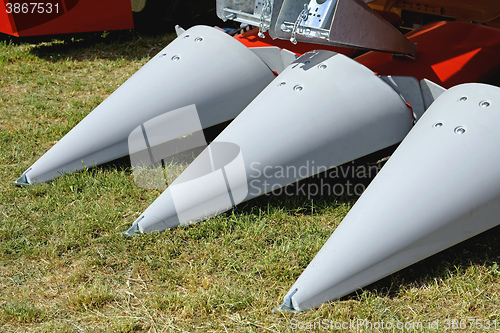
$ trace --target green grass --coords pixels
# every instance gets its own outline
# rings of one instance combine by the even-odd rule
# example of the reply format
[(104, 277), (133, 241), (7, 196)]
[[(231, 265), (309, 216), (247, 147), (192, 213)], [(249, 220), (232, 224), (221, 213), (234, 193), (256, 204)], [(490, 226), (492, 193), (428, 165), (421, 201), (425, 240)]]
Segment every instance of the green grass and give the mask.
[(92, 34), (73, 40), (32, 43), (0, 41), (0, 330), (7, 332), (177, 332), (290, 332), (293, 323), (313, 324), (325, 319), (335, 322), (364, 319), (374, 322), (425, 322), (440, 320), (442, 332), (445, 319), (487, 319), (500, 321), (500, 248), (497, 228), (425, 260), (348, 296), (309, 312), (298, 314), (272, 313), (293, 283), (335, 229), (355, 201), (356, 197), (316, 197), (311, 201), (304, 197), (267, 196), (243, 204), (231, 211), (199, 224), (162, 233), (129, 238), (120, 235), (161, 192), (136, 187), (132, 172), (126, 163), (116, 163), (61, 177), (51, 183), (30, 187), (16, 187), (7, 183), (16, 178), (94, 108), (172, 39), (173, 35), (147, 36), (131, 32), (102, 35)]

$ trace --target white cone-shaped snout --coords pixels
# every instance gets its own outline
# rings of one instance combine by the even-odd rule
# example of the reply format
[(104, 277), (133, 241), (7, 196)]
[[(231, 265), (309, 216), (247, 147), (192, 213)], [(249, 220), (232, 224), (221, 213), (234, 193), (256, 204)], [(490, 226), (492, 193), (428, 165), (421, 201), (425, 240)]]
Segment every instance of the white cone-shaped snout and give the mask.
[(196, 26), (186, 31), (161, 51), (85, 118), (44, 155), (19, 179), (18, 183), (30, 184), (49, 181), (62, 174), (80, 170), (85, 166), (89, 167), (107, 162), (128, 155), (128, 137), (136, 127), (154, 118), (174, 110), (193, 105), (197, 108), (201, 127), (206, 128), (232, 119), (237, 115), (275, 78), (274, 74), (260, 58), (238, 41), (217, 29), (203, 26)]
[[(231, 143), (238, 148), (241, 159), (237, 167), (245, 172), (238, 177), (238, 184), (246, 180), (247, 196), (232, 198), (233, 205), (260, 195), (400, 142), (413, 126), (412, 113), (398, 94), (385, 82), (365, 67), (342, 55), (327, 51), (315, 51), (306, 54), (287, 67), (215, 140), (209, 147), (224, 143)], [(141, 216), (138, 224), (140, 231), (161, 230), (185, 222), (174, 220), (175, 210), (172, 200), (174, 193), (185, 206), (195, 206), (200, 202), (219, 201), (219, 193), (225, 192), (221, 182), (213, 183), (210, 178), (201, 177), (192, 186), (180, 192), (169, 187)], [(190, 221), (200, 221), (222, 210), (216, 204), (209, 214), (189, 214)], [(187, 170), (189, 177), (182, 174), (179, 179), (192, 178), (191, 167), (200, 164), (200, 160), (207, 157), (199, 156)]]
[(320, 251), (292, 287), (286, 297), (283, 308), (301, 311), (316, 307), (325, 302), (336, 299), (499, 224), (500, 220), (500, 149), (500, 132), (497, 127), (500, 122), (500, 88), (481, 84), (465, 84), (451, 88), (436, 99), (353, 207)]

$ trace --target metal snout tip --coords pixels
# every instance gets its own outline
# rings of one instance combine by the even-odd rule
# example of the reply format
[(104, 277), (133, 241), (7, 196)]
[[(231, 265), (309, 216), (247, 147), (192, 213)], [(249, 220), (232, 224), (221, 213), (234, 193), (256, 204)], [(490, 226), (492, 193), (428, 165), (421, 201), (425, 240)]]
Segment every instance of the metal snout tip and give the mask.
[(141, 234), (141, 232), (139, 229), (139, 223), (143, 218), (144, 220), (144, 215), (141, 216), (133, 222), (132, 226), (126, 231), (122, 233), (123, 235), (128, 236), (137, 236)]
[(28, 178), (27, 177), (27, 173), (32, 169), (30, 168), (24, 172), (17, 180), (10, 182), (10, 184), (19, 185), (33, 185), (33, 183), (29, 182)]
[(280, 312), (298, 313), (301, 312), (301, 311), (295, 308), (292, 301), (292, 298), (298, 290), (299, 289), (295, 289), (284, 301), (282, 305), (272, 310), (273, 313)]

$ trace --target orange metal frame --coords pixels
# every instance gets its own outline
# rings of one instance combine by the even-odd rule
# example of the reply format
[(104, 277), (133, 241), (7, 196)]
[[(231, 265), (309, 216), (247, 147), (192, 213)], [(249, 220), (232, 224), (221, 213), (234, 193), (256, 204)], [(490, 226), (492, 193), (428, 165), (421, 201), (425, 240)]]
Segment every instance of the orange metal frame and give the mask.
[[(359, 62), (380, 75), (391, 75), (412, 76), (420, 80), (426, 78), (446, 88), (462, 83), (473, 82), (483, 82), (500, 69), (500, 29), (462, 22), (436, 22), (424, 26), (411, 32), (406, 35), (410, 41), (417, 43), (417, 56), (415, 60), (394, 57), (390, 54), (386, 53), (371, 51), (355, 58)], [(346, 48), (328, 47), (324, 45), (301, 43), (295, 45), (288, 41), (282, 40), (273, 40), (268, 36), (264, 39), (258, 38), (256, 29), (235, 38), (249, 47), (256, 47), (275, 46), (288, 49), (300, 55), (306, 52), (317, 49), (329, 49), (353, 57), (358, 53), (354, 50)]]

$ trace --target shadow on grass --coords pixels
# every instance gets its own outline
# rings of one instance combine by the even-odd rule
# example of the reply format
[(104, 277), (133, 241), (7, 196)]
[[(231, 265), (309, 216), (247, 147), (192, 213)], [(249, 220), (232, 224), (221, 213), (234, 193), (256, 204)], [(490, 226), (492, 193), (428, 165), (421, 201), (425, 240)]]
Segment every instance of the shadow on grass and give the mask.
[(402, 287), (407, 290), (413, 288), (419, 288), (435, 284), (435, 281), (446, 280), (452, 276), (458, 274), (462, 274), (468, 270), (471, 266), (477, 266), (492, 267), (500, 262), (500, 225), (493, 228), (431, 256), (408, 267), (390, 275), (363, 288), (341, 298), (340, 301), (351, 300), (360, 300), (362, 291), (365, 291), (385, 297), (393, 298), (400, 297), (399, 293)]
[(0, 33), (0, 41), (17, 45), (22, 44), (35, 44), (30, 52), (43, 59), (54, 62), (68, 58), (76, 61), (99, 59), (116, 60), (120, 59), (137, 60), (154, 56), (176, 38), (175, 25), (178, 24), (187, 30), (190, 27), (197, 25), (238, 27), (233, 22), (225, 23), (216, 16), (215, 8), (188, 18), (182, 18), (178, 16), (171, 17), (170, 19), (153, 21), (147, 17), (140, 20), (135, 18), (138, 28), (133, 30), (104, 31), (24, 37), (16, 37)]
[(149, 58), (155, 55), (171, 42), (176, 36), (174, 32), (147, 33), (143, 33), (132, 30), (120, 30), (122, 31), (98, 32), (45, 36), (23, 37), (16, 37), (0, 34), (0, 42), (12, 43), (16, 45), (25, 44), (34, 44), (30, 51), (34, 55), (47, 61), (56, 62), (61, 60), (70, 59), (79, 61), (100, 59), (113, 60), (139, 60), (145, 58)]
[[(103, 164), (95, 167), (94, 168), (102, 170), (110, 170), (114, 169), (123, 170), (128, 170), (132, 174), (132, 166), (130, 160), (130, 156), (127, 155), (123, 157)], [(228, 121), (223, 123), (212, 126), (203, 130), (205, 138), (208, 144), (212, 142), (229, 124), (232, 121)]]
[(399, 145), (395, 145), (382, 150), (331, 169), (321, 173), (260, 196), (239, 205), (236, 209), (238, 213), (246, 214), (250, 213), (257, 207), (269, 209), (279, 209), (305, 215), (313, 215), (332, 208), (332, 205), (336, 206), (344, 204), (352, 206), (378, 173), (387, 159)]
[[(374, 178), (387, 159), (398, 146), (394, 145), (390, 147), (337, 167), (289, 185), (283, 188), (259, 196), (246, 202), (241, 203), (236, 208), (220, 215), (228, 215), (232, 214), (241, 215), (254, 214), (256, 209), (263, 211), (278, 209), (304, 215), (313, 215), (332, 208), (332, 203), (336, 206), (343, 204), (353, 205), (362, 193)], [(129, 155), (92, 168), (98, 170), (126, 170), (131, 173), (132, 168)], [(230, 121), (204, 129), (205, 139), (210, 143), (219, 135), (230, 122)]]
[[(483, 266), (490, 267), (500, 262), (500, 225), (480, 234), (384, 278), (346, 296), (340, 300), (359, 300), (363, 291), (391, 298), (399, 297), (402, 289), (417, 288), (434, 284), (436, 280), (445, 280), (456, 273), (462, 273), (472, 266)], [(296, 184), (292, 184), (289, 192), (283, 191), (279, 194), (271, 194), (261, 196), (239, 205), (235, 208), (223, 214), (227, 216), (231, 215), (242, 216), (269, 210), (282, 210), (305, 216), (324, 213), (339, 205), (345, 205), (352, 206), (360, 195), (324, 195), (318, 194), (310, 195), (291, 195), (287, 195), (303, 184), (306, 188), (311, 185), (326, 184), (331, 188), (337, 184), (345, 186), (348, 182), (362, 184), (366, 188), (373, 179), (377, 173), (373, 173), (366, 177), (357, 177), (350, 172), (344, 174), (340, 173), (337, 177), (328, 177), (328, 174), (321, 174), (301, 181)], [(339, 169), (346, 168), (355, 170), (359, 167), (375, 165), (380, 167), (388, 156), (395, 150), (396, 145), (387, 149), (343, 165)], [(129, 156), (96, 167), (103, 170), (120, 169), (131, 170)], [(208, 130), (207, 141), (212, 141), (227, 124), (223, 124)], [(195, 224), (188, 228), (196, 228)]]

